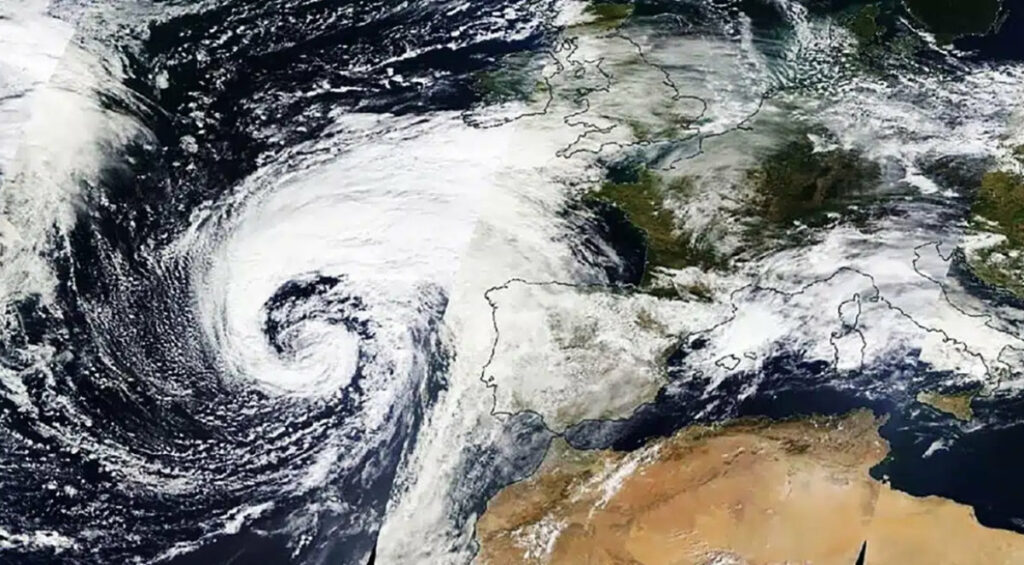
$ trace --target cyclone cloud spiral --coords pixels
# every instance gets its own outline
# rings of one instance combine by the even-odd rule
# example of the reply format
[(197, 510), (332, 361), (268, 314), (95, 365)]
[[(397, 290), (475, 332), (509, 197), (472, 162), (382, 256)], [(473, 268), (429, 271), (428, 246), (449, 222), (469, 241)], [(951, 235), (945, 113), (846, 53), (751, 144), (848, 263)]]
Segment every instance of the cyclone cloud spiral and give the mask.
[(467, 108), (474, 98), (465, 77), (503, 52), (538, 40), (537, 22), (515, 18), (511, 4), (335, 2), (212, 2), (201, 6), (119, 3), (101, 6), (61, 1), (13, 8), (4, 17), (48, 40), (53, 60), (49, 77), (24, 77), (24, 99), (76, 118), (68, 123), (53, 115), (29, 119), (3, 169), (5, 217), (3, 235), (4, 330), (0, 340), (0, 492), (0, 550), (22, 562), (226, 562), (233, 559), (338, 563), (363, 560), (371, 552), (401, 455), (409, 448), (425, 409), (443, 385), (447, 353), (439, 326), (456, 262), (453, 249), (469, 234), (458, 213), (467, 200), (464, 183), (440, 169), (428, 180), (408, 162), (430, 157), (408, 141), (429, 127), (402, 113)]

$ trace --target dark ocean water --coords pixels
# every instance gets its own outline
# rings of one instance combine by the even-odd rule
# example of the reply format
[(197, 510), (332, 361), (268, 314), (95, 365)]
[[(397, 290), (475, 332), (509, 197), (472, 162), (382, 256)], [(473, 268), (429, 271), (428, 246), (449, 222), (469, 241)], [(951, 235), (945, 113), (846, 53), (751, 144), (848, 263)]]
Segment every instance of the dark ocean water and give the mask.
[(1002, 0), (1002, 10), (999, 26), (995, 33), (982, 36), (970, 36), (958, 39), (954, 43), (957, 48), (972, 52), (974, 56), (986, 60), (1008, 60), (1019, 61), (1024, 60), (1024, 41), (1020, 41), (1024, 33), (1024, 1), (1018, 0)]

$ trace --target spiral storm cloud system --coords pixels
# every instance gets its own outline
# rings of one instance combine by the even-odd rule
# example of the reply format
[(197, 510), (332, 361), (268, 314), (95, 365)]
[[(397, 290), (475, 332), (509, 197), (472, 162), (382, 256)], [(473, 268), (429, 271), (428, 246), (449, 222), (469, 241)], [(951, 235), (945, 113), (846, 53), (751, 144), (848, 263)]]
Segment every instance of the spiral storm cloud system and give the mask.
[[(0, 9), (0, 563), (362, 564), (529, 563), (916, 563), (938, 547), (952, 563), (1024, 563), (1024, 498), (1013, 485), (1024, 418), (1019, 406), (1024, 373), (1024, 62), (1017, 44), (1024, 8), (1014, 1), (952, 2), (941, 11), (918, 0), (641, 0), (621, 3), (585, 0), (110, 0), (5, 0)], [(814, 541), (801, 520), (827, 514)], [(940, 541), (933, 520), (959, 532)], [(978, 552), (957, 562), (961, 545)]]

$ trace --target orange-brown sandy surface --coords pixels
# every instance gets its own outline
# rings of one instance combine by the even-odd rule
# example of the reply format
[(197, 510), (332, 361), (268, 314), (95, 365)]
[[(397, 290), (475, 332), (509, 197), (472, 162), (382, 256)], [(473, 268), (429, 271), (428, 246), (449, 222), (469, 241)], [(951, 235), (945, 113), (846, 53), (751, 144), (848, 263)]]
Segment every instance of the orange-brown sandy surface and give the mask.
[(743, 422), (717, 428), (690, 428), (632, 454), (575, 451), (560, 441), (553, 445), (544, 463), (530, 479), (507, 487), (494, 497), (477, 523), (478, 563), (737, 565), (790, 564), (853, 565), (862, 542), (867, 541), (867, 565), (1024, 564), (1024, 536), (979, 525), (970, 507), (936, 497), (914, 498), (870, 477), (868, 469), (884, 457), (889, 447), (877, 433), (879, 422), (871, 413), (856, 412), (842, 418), (784, 422)]

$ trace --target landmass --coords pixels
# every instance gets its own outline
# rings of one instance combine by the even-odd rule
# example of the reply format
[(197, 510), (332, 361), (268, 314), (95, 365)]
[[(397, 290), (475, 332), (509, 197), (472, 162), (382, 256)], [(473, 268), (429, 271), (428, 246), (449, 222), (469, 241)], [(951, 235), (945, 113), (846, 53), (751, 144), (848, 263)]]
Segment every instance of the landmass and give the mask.
[(942, 412), (947, 413), (963, 421), (970, 421), (973, 417), (973, 412), (971, 406), (971, 402), (977, 391), (972, 390), (953, 394), (943, 394), (932, 392), (923, 391), (919, 393), (916, 398), (918, 402), (922, 403)]
[(998, 170), (984, 174), (972, 210), (978, 230), (993, 235), (992, 244), (982, 246), (973, 253), (970, 259), (971, 268), (979, 278), (989, 284), (1006, 290), (1020, 297), (1024, 297), (1024, 177), (1012, 171)]
[(779, 224), (788, 225), (795, 221), (808, 221), (814, 216), (838, 209), (875, 188), (881, 176), (878, 165), (866, 159), (857, 151), (834, 148), (819, 151), (809, 136), (803, 135), (778, 148), (764, 159), (761, 165), (748, 173), (748, 181), (753, 185), (757, 196), (754, 214)]
[(694, 301), (665, 300), (642, 293), (609, 291), (606, 287), (587, 287), (568, 284), (511, 281), (488, 291), (486, 296), (492, 307), (496, 332), (493, 353), (481, 376), (494, 390), (495, 410), (514, 414), (527, 409), (541, 416), (550, 430), (561, 431), (586, 419), (611, 419), (628, 417), (640, 404), (653, 400), (659, 390), (667, 384), (666, 359), (676, 348), (680, 335), (703, 331), (727, 319), (732, 310), (726, 305)]
[(862, 7), (846, 20), (846, 26), (857, 38), (863, 44), (869, 44), (875, 41), (886, 29), (878, 23), (877, 19), (881, 13), (880, 8), (878, 4), (869, 4)]
[(693, 189), (691, 180), (683, 176), (668, 182), (649, 170), (640, 168), (627, 180), (605, 182), (593, 197), (606, 201), (620, 209), (634, 226), (645, 233), (647, 248), (643, 281), (645, 286), (650, 283), (652, 270), (660, 268), (677, 269), (695, 266), (705, 269), (724, 267), (725, 259), (718, 255), (708, 239), (708, 234), (690, 232), (681, 226), (667, 200), (670, 196), (684, 200)]
[(558, 439), (533, 477), (505, 488), (492, 499), (477, 524), (478, 562), (484, 564), (510, 563), (671, 564), (684, 565), (794, 563), (853, 565), (865, 541), (868, 564), (1007, 564), (1024, 562), (1024, 536), (979, 525), (970, 507), (937, 497), (916, 498), (872, 478), (868, 470), (885, 456), (889, 447), (877, 432), (881, 421), (868, 411), (858, 411), (839, 418), (817, 417), (794, 422), (741, 421), (719, 427), (691, 427), (634, 452), (576, 451)]
[(585, 13), (592, 17), (590, 24), (606, 29), (612, 29), (622, 24), (633, 13), (633, 5), (629, 3), (601, 2), (591, 2), (585, 9)]

